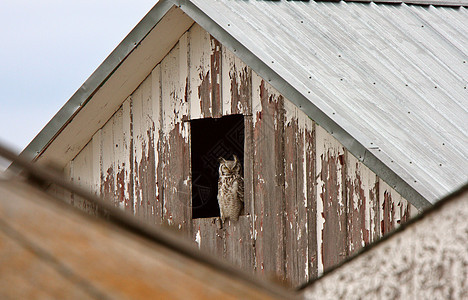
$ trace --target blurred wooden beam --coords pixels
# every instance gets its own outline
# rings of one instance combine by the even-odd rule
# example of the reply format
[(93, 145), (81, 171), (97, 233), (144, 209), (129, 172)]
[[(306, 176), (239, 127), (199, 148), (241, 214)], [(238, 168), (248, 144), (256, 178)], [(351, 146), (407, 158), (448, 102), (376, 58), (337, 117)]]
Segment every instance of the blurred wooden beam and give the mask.
[(140, 299), (153, 298), (190, 298), (194, 299), (229, 298), (274, 298), (279, 296), (263, 288), (251, 285), (212, 266), (197, 261), (105, 221), (81, 213), (29, 184), (15, 180), (2, 180), (0, 184), (0, 256), (2, 261), (0, 271), (0, 298), (18, 298), (42, 296), (57, 298), (101, 298), (119, 299), (124, 298)]

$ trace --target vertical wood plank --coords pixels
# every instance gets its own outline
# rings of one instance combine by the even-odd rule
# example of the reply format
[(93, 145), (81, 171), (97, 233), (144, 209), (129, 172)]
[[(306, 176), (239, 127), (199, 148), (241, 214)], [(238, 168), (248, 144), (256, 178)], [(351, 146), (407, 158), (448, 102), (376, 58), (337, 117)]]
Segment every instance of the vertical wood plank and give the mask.
[[(73, 182), (73, 160), (72, 160), (68, 162), (64, 168), (63, 172), (65, 177), (65, 179), (70, 180), (68, 181)], [(62, 196), (66, 203), (73, 205), (73, 197), (72, 193), (65, 189), (62, 189)]]
[(100, 147), (102, 154), (102, 162), (101, 187), (102, 195), (116, 206), (131, 212), (133, 208), (132, 181), (132, 173), (130, 156), (131, 150), (130, 144), (131, 136), (130, 125), (129, 121), (130, 117), (129, 103), (126, 100), (123, 105), (119, 109), (103, 127), (101, 135), (102, 138), (101, 147), (93, 143), (96, 152)]
[(223, 115), (240, 114), (249, 115), (252, 111), (251, 107), (252, 87), (252, 73), (251, 69), (229, 50), (225, 47), (223, 47), (222, 68), (222, 97)]
[(222, 62), (222, 47), (220, 42), (210, 35), (210, 46), (211, 50), (210, 57), (210, 63), (211, 85), (211, 108), (213, 117), (218, 118), (222, 116), (223, 112), (221, 96), (221, 84)]
[(164, 222), (185, 232), (190, 236), (192, 224), (191, 197), (190, 162), (190, 147), (189, 140), (190, 132), (188, 122), (184, 122), (189, 117), (189, 100), (186, 93), (188, 80), (187, 33), (179, 40), (179, 42), (164, 59), (161, 64), (162, 96), (162, 127), (161, 148), (163, 163), (162, 170), (163, 190), (163, 216)]
[(152, 79), (150, 74), (135, 91), (132, 95), (132, 119), (133, 141), (133, 151), (134, 187), (134, 211), (135, 215), (152, 223), (160, 223), (161, 216), (160, 213), (161, 209), (159, 203), (156, 199), (155, 150), (154, 137), (155, 125), (153, 119)]
[(317, 166), (316, 173), (318, 178), (317, 191), (317, 236), (318, 258), (318, 275), (321, 275), (324, 271), (342, 261), (347, 256), (346, 237), (346, 204), (343, 198), (343, 180), (345, 173), (345, 164), (344, 149), (341, 144), (321, 127), (316, 126), (316, 160)]
[(348, 255), (356, 254), (362, 247), (377, 239), (379, 235), (379, 226), (378, 179), (375, 174), (350, 153), (346, 152), (346, 197), (347, 205)]
[(414, 214), (414, 209), (412, 209), (412, 205), (390, 186), (382, 180), (380, 179), (379, 185), (380, 213), (380, 229), (381, 237), (388, 233), (400, 226), (402, 224), (409, 220), (412, 215), (412, 211)]
[(308, 280), (316, 278), (318, 274), (318, 253), (319, 249), (317, 247), (317, 220), (316, 175), (316, 153), (315, 124), (311, 119), (307, 117), (305, 123), (305, 128), (304, 135), (305, 143), (304, 148), (305, 152), (304, 156), (305, 158), (304, 182), (306, 186), (307, 206), (307, 225), (306, 229), (308, 236)]
[(299, 129), (297, 111), (295, 105), (285, 99), (284, 104), (285, 111), (284, 138), (285, 194), (285, 220), (286, 224), (285, 229), (285, 262), (286, 278), (289, 284), (296, 287), (307, 275), (307, 234), (304, 230), (307, 223), (306, 214), (306, 208), (304, 204), (303, 177), (303, 155), (304, 139)]
[(398, 197), (397, 193), (392, 193), (392, 188), (382, 180), (380, 179), (379, 185), (380, 219), (380, 233), (382, 237), (395, 228), (395, 214), (394, 197)]
[(213, 116), (213, 109), (212, 104), (214, 92), (213, 85), (213, 80), (218, 75), (212, 71), (212, 60), (217, 63), (217, 59), (211, 57), (213, 53), (211, 38), (208, 32), (207, 32), (197, 24), (194, 24), (189, 31), (189, 38), (190, 80), (190, 89), (191, 119), (203, 118)]
[(102, 176), (102, 129), (99, 129), (93, 136), (91, 141), (92, 151), (92, 163), (91, 161), (92, 169), (92, 188), (94, 193), (98, 196), (102, 196), (101, 190)]
[(119, 206), (127, 212), (133, 213), (133, 202), (134, 204), (133, 195), (133, 185), (132, 148), (132, 131), (131, 100), (127, 98), (122, 105), (121, 109), (122, 113), (122, 117), (119, 119), (114, 121), (114, 137), (116, 162), (116, 176), (117, 192), (116, 196), (119, 202)]
[(237, 222), (235, 221), (228, 220), (224, 225), (225, 250), (224, 257), (227, 261), (247, 272), (253, 272), (254, 268), (253, 231), (251, 219), (252, 215), (242, 215)]
[(210, 254), (222, 260), (225, 250), (224, 230), (219, 227), (219, 218), (199, 218), (197, 219), (193, 219), (193, 228), (192, 239), (197, 245), (202, 252)]
[(108, 120), (101, 130), (101, 159), (102, 163), (101, 168), (101, 194), (103, 198), (111, 203), (116, 206), (119, 206), (119, 201), (115, 198), (116, 192), (116, 176), (115, 161), (116, 159), (114, 151), (115, 150), (114, 135), (114, 118), (121, 118), (122, 113), (121, 110), (118, 110), (111, 119)]
[(299, 149), (297, 148), (298, 139), (297, 135), (298, 129), (296, 110), (295, 106), (286, 99), (284, 102), (285, 113), (284, 132), (284, 164), (285, 168), (284, 172), (285, 180), (285, 230), (285, 263), (286, 279), (288, 283), (293, 285), (297, 284), (299, 275), (299, 254), (300, 248), (299, 241), (299, 216), (297, 188), (298, 184), (297, 180), (298, 164), (297, 158)]
[[(244, 129), (245, 133), (244, 150), (244, 189), (244, 214), (249, 215), (253, 214), (254, 208), (254, 188), (253, 184), (254, 172), (254, 152), (253, 127), (253, 123), (252, 116), (244, 116)], [(249, 221), (253, 222), (252, 217)]]
[(256, 244), (256, 268), (258, 273), (271, 277), (275, 277), (280, 280), (284, 279), (285, 272), (284, 259), (285, 255), (284, 242), (284, 170), (283, 163), (284, 143), (283, 139), (284, 107), (283, 97), (274, 91), (271, 86), (258, 76), (253, 76), (252, 84), (254, 91), (252, 95), (254, 120), (253, 124), (254, 132), (254, 156), (256, 157), (254, 165), (254, 179), (255, 201), (254, 213)]
[(160, 224), (162, 222), (163, 210), (162, 212), (163, 204), (162, 195), (163, 191), (162, 170), (162, 163), (161, 158), (162, 148), (161, 144), (162, 128), (162, 118), (161, 116), (162, 112), (161, 108), (162, 104), (161, 87), (161, 64), (158, 64), (153, 70), (151, 74), (152, 84), (151, 82), (152, 100), (152, 118), (154, 126), (153, 134), (155, 154), (154, 154), (155, 164), (154, 162), (155, 186), (154, 211), (153, 217), (156, 224)]
[[(99, 155), (99, 153), (93, 153), (93, 145), (94, 139), (89, 142), (73, 160), (73, 165), (72, 172), (73, 182), (79, 186), (88, 189), (89, 191), (93, 191), (94, 184), (95, 180), (95, 172), (96, 166), (93, 165), (95, 155)], [(73, 202), (75, 206), (92, 215), (96, 214), (96, 207), (82, 198), (76, 195), (73, 195)]]
[[(309, 198), (314, 198), (313, 192), (314, 182), (313, 170), (314, 166), (313, 145), (313, 125), (310, 119), (292, 103), (285, 100), (285, 173), (285, 216), (286, 220), (285, 233), (286, 262), (286, 275), (288, 280), (294, 287), (304, 283), (308, 280), (311, 271), (315, 277), (315, 272), (310, 270), (310, 268), (315, 269), (314, 260), (315, 262), (316, 251), (310, 256), (311, 252), (308, 247), (316, 248), (315, 235), (315, 222), (310, 224), (308, 218), (312, 215), (309, 211), (313, 206), (309, 204), (314, 200)], [(309, 224), (311, 227), (311, 231), (314, 237), (314, 242), (309, 246)], [(311, 259), (308, 257), (315, 257)]]

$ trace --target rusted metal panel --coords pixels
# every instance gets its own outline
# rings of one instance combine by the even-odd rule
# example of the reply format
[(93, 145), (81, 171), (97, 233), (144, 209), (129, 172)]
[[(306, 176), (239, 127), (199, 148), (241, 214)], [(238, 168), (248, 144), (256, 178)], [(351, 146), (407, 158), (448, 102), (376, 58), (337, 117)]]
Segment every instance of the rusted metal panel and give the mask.
[(252, 80), (253, 91), (252, 95), (253, 119), (254, 153), (255, 160), (254, 165), (254, 189), (255, 193), (254, 210), (255, 229), (254, 234), (256, 241), (255, 247), (256, 255), (256, 268), (258, 273), (271, 277), (276, 277), (281, 280), (285, 277), (285, 270), (284, 259), (285, 255), (284, 242), (284, 173), (283, 159), (284, 155), (283, 127), (284, 119), (284, 99), (271, 86), (258, 76), (253, 75)]
[(344, 191), (345, 161), (344, 148), (338, 141), (321, 127), (317, 125), (316, 130), (316, 162), (317, 166), (316, 171), (317, 181), (317, 235), (318, 257), (318, 275), (322, 274), (323, 271), (335, 265), (347, 257), (346, 236), (346, 202), (343, 196)]
[(242, 215), (237, 222), (228, 220), (224, 225), (225, 252), (224, 255), (225, 259), (243, 270), (250, 272), (254, 272), (254, 265), (255, 261), (254, 256), (254, 250), (253, 229), (251, 220), (252, 216), (250, 215)]
[(156, 186), (155, 147), (154, 138), (155, 126), (153, 118), (152, 79), (151, 75), (144, 80), (136, 91), (132, 95), (132, 120), (133, 140), (132, 144), (133, 148), (133, 161), (134, 211), (135, 215), (151, 222), (160, 223), (162, 209), (160, 202), (156, 201)]
[(221, 91), (221, 67), (222, 51), (221, 44), (202, 28), (198, 24), (194, 24), (189, 31), (189, 48), (190, 70), (190, 85), (191, 119), (206, 117), (220, 117), (222, 114)]
[(189, 123), (184, 121), (188, 119), (190, 102), (187, 95), (188, 71), (188, 53), (187, 49), (188, 43), (187, 32), (179, 41), (179, 42), (164, 59), (161, 64), (162, 108), (162, 123), (161, 150), (159, 160), (162, 164), (163, 198), (163, 221), (167, 224), (183, 231), (190, 236), (192, 223), (191, 206), (190, 152), (189, 136), (190, 136)]
[(346, 152), (346, 195), (347, 207), (348, 255), (352, 255), (369, 243), (376, 240), (379, 236), (379, 182), (377, 176), (350, 153)]
[(233, 53), (224, 46), (222, 49), (222, 93), (223, 97), (222, 101), (223, 111), (223, 115), (236, 114), (251, 114), (252, 80), (252, 70)]

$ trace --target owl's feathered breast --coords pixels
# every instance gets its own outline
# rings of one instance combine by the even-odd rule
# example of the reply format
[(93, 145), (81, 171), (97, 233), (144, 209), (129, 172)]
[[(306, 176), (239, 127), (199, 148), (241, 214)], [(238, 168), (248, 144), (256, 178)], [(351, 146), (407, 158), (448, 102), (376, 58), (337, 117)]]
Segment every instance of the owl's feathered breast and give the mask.
[(223, 198), (224, 198), (228, 195), (232, 195), (236, 194), (236, 198), (231, 200), (240, 200), (242, 203), (244, 200), (244, 184), (242, 176), (238, 175), (231, 175), (229, 176), (220, 176), (219, 180), (218, 181), (218, 190), (222, 192)]

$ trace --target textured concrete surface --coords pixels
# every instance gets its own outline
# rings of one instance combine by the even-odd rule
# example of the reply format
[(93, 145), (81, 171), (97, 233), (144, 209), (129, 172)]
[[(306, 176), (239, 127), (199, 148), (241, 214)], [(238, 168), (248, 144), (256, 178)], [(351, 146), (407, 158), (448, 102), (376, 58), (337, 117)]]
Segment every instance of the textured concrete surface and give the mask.
[(468, 299), (468, 193), (466, 189), (463, 193), (455, 196), (439, 209), (431, 212), (422, 219), (412, 224), (405, 229), (323, 277), (304, 290), (303, 295), (305, 299)]

